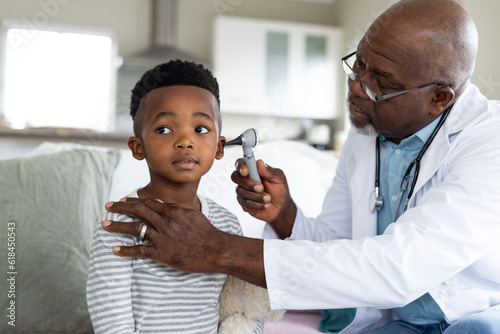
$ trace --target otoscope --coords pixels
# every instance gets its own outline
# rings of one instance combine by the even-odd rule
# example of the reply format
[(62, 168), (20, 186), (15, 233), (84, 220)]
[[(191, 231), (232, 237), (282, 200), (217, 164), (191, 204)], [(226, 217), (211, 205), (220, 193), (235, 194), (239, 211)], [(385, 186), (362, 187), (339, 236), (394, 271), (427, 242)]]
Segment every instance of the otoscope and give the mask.
[(250, 128), (243, 132), (240, 136), (235, 139), (225, 143), (225, 145), (242, 145), (243, 151), (243, 158), (245, 163), (249, 170), (249, 177), (257, 181), (261, 182), (261, 180), (257, 170), (257, 167), (255, 157), (253, 153), (253, 149), (257, 144), (258, 141), (257, 136), (257, 132), (254, 128)]

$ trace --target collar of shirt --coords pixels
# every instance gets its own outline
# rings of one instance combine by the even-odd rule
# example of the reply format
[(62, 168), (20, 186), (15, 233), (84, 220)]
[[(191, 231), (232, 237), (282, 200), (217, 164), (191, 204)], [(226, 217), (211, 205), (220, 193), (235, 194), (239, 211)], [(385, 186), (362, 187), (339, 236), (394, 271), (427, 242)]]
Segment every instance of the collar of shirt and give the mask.
[[(403, 177), (409, 165), (418, 155), (420, 151), (433, 132), (442, 116), (440, 116), (424, 128), (404, 140), (398, 145), (394, 143), (385, 137), (381, 137), (380, 144), (380, 193), (383, 197), (383, 205), (378, 213), (377, 220), (377, 233), (381, 235), (393, 220), (395, 211), (398, 210), (398, 217), (403, 213), (404, 205), (409, 187), (402, 193), (400, 188)], [(399, 196), (401, 196), (401, 202), (398, 208), (397, 206)]]

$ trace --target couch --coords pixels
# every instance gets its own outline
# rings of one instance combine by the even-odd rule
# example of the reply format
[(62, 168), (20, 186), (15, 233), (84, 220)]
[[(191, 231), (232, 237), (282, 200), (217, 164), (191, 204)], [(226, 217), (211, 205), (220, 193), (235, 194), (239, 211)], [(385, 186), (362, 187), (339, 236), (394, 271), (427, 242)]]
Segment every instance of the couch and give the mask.
[[(1, 333), (93, 333), (86, 305), (85, 292), (88, 259), (94, 225), (104, 210), (104, 203), (110, 200), (117, 200), (136, 188), (148, 183), (148, 174), (145, 162), (135, 160), (128, 150), (68, 143), (45, 142), (28, 154), (20, 158), (0, 161), (0, 207), (1, 211), (0, 238), (1, 267), (4, 278), (0, 282)], [(320, 212), (323, 197), (331, 182), (337, 163), (336, 155), (332, 152), (322, 152), (299, 142), (289, 141), (273, 141), (256, 146), (255, 155), (270, 165), (285, 170), (293, 197), (307, 215), (314, 217)], [(264, 224), (243, 212), (236, 201), (235, 186), (230, 179), (235, 160), (242, 155), (241, 147), (227, 147), (224, 159), (215, 162), (213, 168), (202, 180), (199, 191), (204, 195), (210, 197), (236, 214), (240, 220), (245, 235), (260, 238)], [(265, 325), (265, 334), (284, 333), (320, 333), (317, 329), (321, 316), (318, 311), (289, 311), (281, 321)]]

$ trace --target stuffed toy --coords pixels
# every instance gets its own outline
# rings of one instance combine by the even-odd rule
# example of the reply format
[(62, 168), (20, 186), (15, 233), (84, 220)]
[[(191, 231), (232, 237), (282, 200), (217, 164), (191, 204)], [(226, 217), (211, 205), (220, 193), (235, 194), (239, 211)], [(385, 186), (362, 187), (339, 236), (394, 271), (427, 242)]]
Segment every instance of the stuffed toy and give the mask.
[(276, 321), (282, 318), (285, 310), (271, 310), (267, 289), (262, 288), (232, 276), (228, 275), (219, 298), (219, 334), (252, 334), (260, 321)]

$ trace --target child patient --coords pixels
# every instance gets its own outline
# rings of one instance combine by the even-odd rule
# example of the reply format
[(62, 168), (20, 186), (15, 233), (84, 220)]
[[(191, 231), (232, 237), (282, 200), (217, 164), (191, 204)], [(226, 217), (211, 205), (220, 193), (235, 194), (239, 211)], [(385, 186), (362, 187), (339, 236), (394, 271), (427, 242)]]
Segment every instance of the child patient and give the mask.
[[(129, 138), (128, 145), (134, 157), (139, 160), (145, 159), (149, 169), (150, 183), (132, 192), (128, 197), (152, 198), (201, 211), (216, 228), (234, 234), (242, 234), (238, 220), (233, 214), (213, 201), (196, 194), (201, 177), (209, 171), (214, 161), (223, 157), (225, 139), (221, 134), (221, 121), (218, 83), (211, 73), (201, 65), (186, 61), (174, 60), (146, 72), (132, 90), (130, 113), (134, 122), (134, 137)], [(218, 299), (227, 275), (211, 273), (188, 273), (179, 271), (147, 259), (117, 257), (112, 251), (113, 246), (129, 246), (149, 243), (137, 237), (109, 233), (101, 228), (101, 220), (134, 221), (131, 217), (120, 214), (106, 213), (96, 226), (90, 259), (87, 292), (88, 306), (95, 333), (217, 333), (219, 314)], [(262, 321), (255, 328), (254, 333), (262, 332)]]

